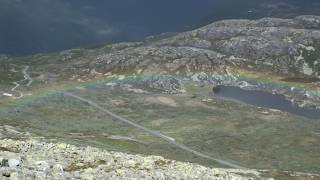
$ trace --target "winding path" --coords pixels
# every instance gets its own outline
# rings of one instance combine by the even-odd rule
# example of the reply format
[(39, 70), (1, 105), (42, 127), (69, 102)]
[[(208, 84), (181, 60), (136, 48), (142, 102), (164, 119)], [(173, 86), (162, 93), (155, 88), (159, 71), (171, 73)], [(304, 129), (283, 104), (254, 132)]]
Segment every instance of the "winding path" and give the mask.
[(28, 71), (29, 67), (30, 66), (26, 66), (23, 70), (22, 72), (24, 76), (24, 80), (23, 78), (22, 82), (28, 80), (28, 84), (27, 82), (26, 86), (28, 86), (28, 87), (32, 84), (33, 80), (30, 76), (27, 71)]
[[(27, 81), (29, 82), (25, 85), (29, 87), (32, 84), (33, 80), (28, 73), (29, 68), (30, 68), (29, 66), (25, 66), (25, 68), (21, 71), (23, 75), (24, 79), (21, 79), (23, 80), (13, 82), (14, 86), (15, 85), (11, 90), (11, 92), (17, 92), (21, 95), (17, 96), (13, 96), (13, 94), (9, 93), (4, 93), (2, 94), (6, 96), (13, 97), (15, 99), (19, 99), (23, 97), (24, 96), (23, 92), (19, 91), (16, 90), (21, 86), (21, 84), (22, 82)], [(14, 70), (13, 72), (15, 72)]]
[(182, 144), (178, 143), (172, 138), (165, 135), (157, 131), (152, 130), (140, 125), (135, 123), (116, 114), (110, 111), (105, 109), (94, 102), (81, 97), (73, 94), (65, 92), (64, 95), (79, 100), (88, 104), (118, 120), (125, 123), (130, 125), (136, 128), (146, 132), (151, 135), (160, 138), (173, 145), (177, 147), (193, 154), (200, 157), (211, 160), (222, 165), (233, 168), (240, 169), (248, 169), (246, 168), (227, 161), (218, 159), (207, 155), (192, 149)]

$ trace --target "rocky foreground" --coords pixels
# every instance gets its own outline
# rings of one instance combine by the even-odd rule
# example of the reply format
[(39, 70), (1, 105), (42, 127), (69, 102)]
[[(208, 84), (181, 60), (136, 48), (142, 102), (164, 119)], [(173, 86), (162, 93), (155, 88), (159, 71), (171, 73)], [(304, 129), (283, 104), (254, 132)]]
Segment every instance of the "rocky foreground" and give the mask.
[(226, 179), (230, 180), (253, 179), (290, 179), (294, 178), (301, 179), (318, 179), (320, 176), (313, 174), (308, 174), (289, 172), (280, 172), (262, 171), (246, 169), (232, 169), (210, 168), (195, 164), (165, 159), (159, 156), (148, 156), (134, 155), (118, 152), (110, 152), (92, 147), (79, 147), (63, 143), (47, 143), (32, 139), (23, 141), (8, 139), (2, 139), (0, 142), (0, 179), (20, 180), (21, 179), (211, 179), (218, 180)]
[(91, 179), (255, 179), (259, 177), (260, 173), (254, 170), (213, 169), (194, 164), (178, 162), (172, 160), (168, 160), (158, 156), (147, 156), (133, 155), (117, 152), (110, 152), (91, 147), (78, 147), (62, 143), (58, 144), (52, 143), (45, 143), (34, 140), (20, 141), (5, 139), (0, 141), (0, 179)]

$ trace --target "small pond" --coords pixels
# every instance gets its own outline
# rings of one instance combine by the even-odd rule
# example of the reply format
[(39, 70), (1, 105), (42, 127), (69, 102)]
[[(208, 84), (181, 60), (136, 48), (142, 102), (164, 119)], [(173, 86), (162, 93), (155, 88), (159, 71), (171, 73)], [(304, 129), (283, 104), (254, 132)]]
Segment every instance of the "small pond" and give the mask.
[(297, 106), (293, 104), (285, 98), (285, 96), (277, 94), (274, 94), (266, 92), (254, 90), (246, 90), (238, 87), (230, 86), (225, 86), (221, 85), (223, 86), (218, 86), (213, 88), (213, 91), (215, 96), (225, 98), (236, 101), (239, 101), (246, 104), (262, 107), (268, 108), (275, 109), (311, 119), (320, 119), (320, 110), (315, 109), (303, 108)]

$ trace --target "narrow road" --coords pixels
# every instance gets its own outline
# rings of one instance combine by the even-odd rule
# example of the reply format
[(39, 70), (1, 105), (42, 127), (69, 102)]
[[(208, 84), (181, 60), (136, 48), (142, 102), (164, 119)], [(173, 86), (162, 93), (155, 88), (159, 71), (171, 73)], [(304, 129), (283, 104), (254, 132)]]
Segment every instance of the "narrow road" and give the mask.
[(157, 137), (158, 137), (173, 145), (177, 147), (193, 154), (200, 157), (211, 160), (222, 165), (232, 168), (239, 169), (247, 169), (247, 168), (222, 160), (209, 156), (200, 152), (194, 150), (182, 144), (178, 143), (172, 138), (165, 135), (161, 133), (147, 128), (122, 117), (110, 111), (105, 109), (94, 102), (78, 96), (71, 93), (62, 93), (66, 96), (74, 98), (83, 102), (87, 103), (92, 106), (103, 112), (120, 121), (130, 125), (136, 128), (146, 132), (151, 135)]

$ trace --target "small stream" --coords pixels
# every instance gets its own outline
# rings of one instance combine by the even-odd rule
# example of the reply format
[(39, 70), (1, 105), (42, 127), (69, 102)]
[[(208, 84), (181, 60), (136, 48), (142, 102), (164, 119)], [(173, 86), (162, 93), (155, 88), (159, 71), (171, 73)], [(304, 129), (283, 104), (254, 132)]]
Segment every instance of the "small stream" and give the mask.
[(285, 96), (277, 94), (274, 94), (266, 92), (254, 90), (247, 90), (232, 86), (225, 86), (221, 85), (213, 88), (214, 95), (218, 97), (226, 98), (232, 100), (239, 101), (246, 104), (262, 107), (268, 108), (275, 109), (293, 114), (307, 118), (312, 119), (320, 119), (320, 110), (316, 109), (304, 108), (299, 107), (293, 104), (285, 98)]

